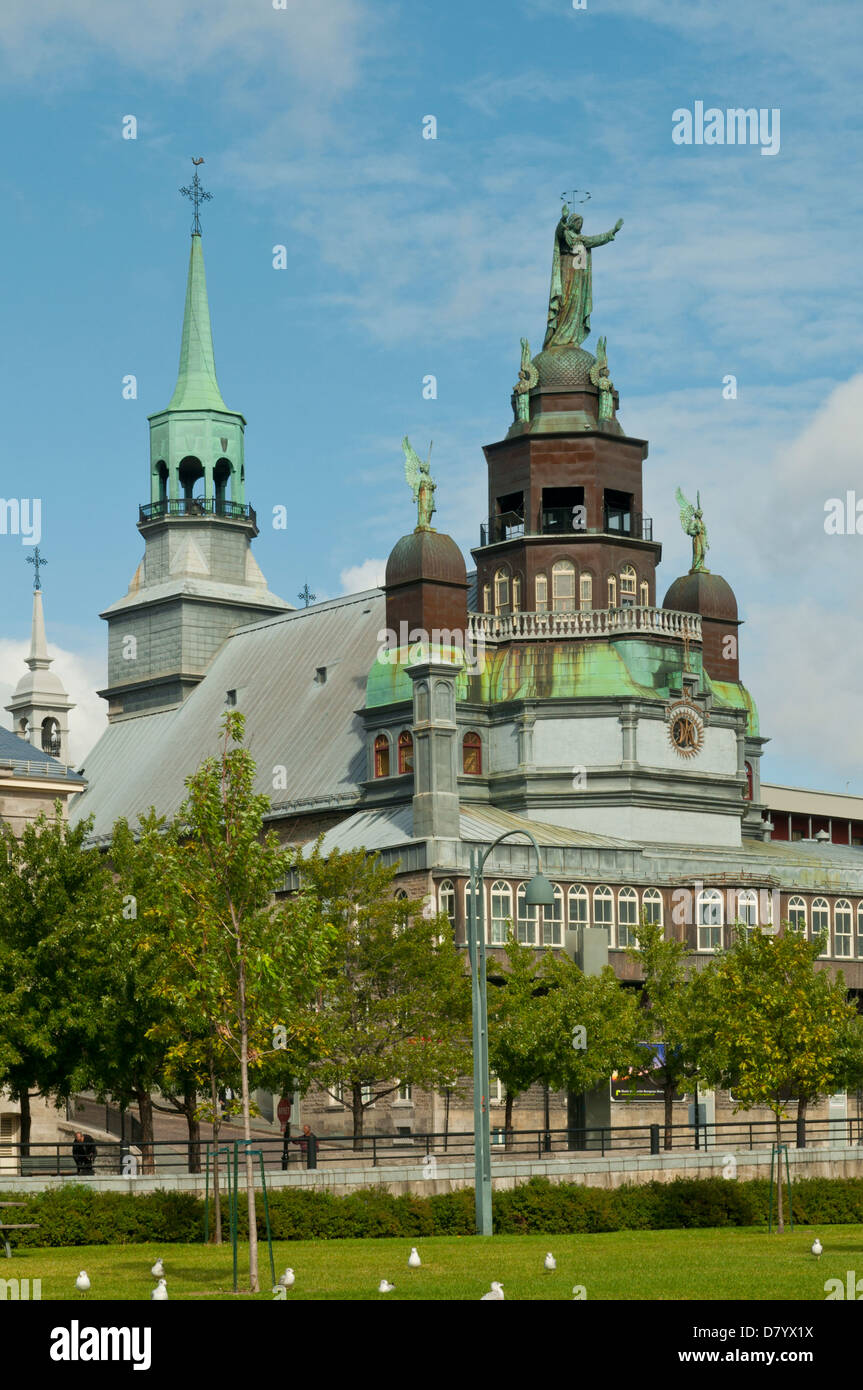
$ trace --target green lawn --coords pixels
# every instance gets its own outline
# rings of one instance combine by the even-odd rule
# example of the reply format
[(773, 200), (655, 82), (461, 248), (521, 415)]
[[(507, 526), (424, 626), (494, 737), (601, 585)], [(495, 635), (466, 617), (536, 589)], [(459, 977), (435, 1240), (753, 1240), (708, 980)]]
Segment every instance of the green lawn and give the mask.
[[(275, 1247), (277, 1277), (288, 1264), (295, 1269), (296, 1281), (286, 1300), (477, 1300), (495, 1279), (503, 1283), (507, 1300), (572, 1299), (573, 1284), (584, 1285), (588, 1300), (765, 1300), (824, 1300), (827, 1278), (845, 1279), (850, 1269), (863, 1279), (863, 1226), (832, 1226), (817, 1230), (803, 1226), (780, 1237), (761, 1228), (552, 1236), (438, 1237), (417, 1240), (423, 1263), (419, 1271), (407, 1268), (410, 1239), (278, 1242)], [(127, 1245), (15, 1251), (10, 1262), (0, 1257), (0, 1277), (41, 1278), (43, 1300), (146, 1300), (155, 1282), (149, 1271), (157, 1256), (163, 1256), (170, 1299), (232, 1299), (231, 1247)], [(73, 1280), (83, 1267), (93, 1286), (87, 1296), (77, 1294)], [(541, 1262), (550, 1248), (558, 1260), (557, 1272), (546, 1273)], [(377, 1284), (384, 1276), (397, 1286), (391, 1295), (378, 1295)], [(262, 1281), (270, 1285), (266, 1245), (261, 1250)], [(825, 1248), (819, 1261), (809, 1251), (817, 1233)], [(242, 1289), (245, 1249), (241, 1245), (239, 1270)], [(274, 1297), (268, 1287), (261, 1299)]]

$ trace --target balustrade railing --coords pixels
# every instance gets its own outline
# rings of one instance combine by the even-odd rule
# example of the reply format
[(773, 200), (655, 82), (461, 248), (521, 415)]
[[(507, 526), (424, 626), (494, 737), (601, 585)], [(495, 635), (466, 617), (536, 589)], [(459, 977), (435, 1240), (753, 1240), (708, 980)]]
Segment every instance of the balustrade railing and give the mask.
[(701, 615), (643, 606), (617, 608), (564, 612), (518, 612), (506, 615), (474, 613), (468, 615), (468, 631), (472, 638), (490, 641), (590, 638), (629, 633), (647, 634), (698, 641), (702, 639)]

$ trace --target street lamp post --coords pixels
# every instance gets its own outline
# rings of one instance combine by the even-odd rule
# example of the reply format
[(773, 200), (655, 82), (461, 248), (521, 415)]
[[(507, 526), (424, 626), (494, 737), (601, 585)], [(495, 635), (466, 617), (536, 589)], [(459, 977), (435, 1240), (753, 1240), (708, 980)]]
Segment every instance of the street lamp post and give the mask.
[(472, 984), (473, 1061), (474, 1105), (476, 1228), (479, 1235), (492, 1235), (492, 1200), (490, 1134), (486, 950), (484, 920), (484, 866), (493, 849), (510, 835), (523, 834), (531, 841), (537, 856), (537, 874), (526, 885), (525, 900), (528, 906), (551, 906), (554, 901), (553, 887), (543, 875), (541, 852), (533, 835), (528, 830), (512, 830), (498, 837), (480, 857), (478, 849), (470, 851), (470, 876), (468, 890), (468, 946)]

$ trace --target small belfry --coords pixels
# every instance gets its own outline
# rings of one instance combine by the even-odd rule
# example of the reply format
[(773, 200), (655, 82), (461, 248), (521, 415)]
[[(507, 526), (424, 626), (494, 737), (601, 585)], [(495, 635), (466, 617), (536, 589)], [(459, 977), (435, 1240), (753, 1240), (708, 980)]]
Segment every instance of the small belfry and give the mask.
[(109, 623), (109, 685), (100, 693), (109, 701), (109, 721), (178, 706), (201, 680), (213, 657), (232, 629), (292, 608), (271, 592), (250, 548), (258, 531), (255, 512), (245, 498), (244, 417), (226, 406), (217, 379), (202, 244), (200, 205), (212, 196), (200, 186), (198, 159), (192, 184), (179, 191), (192, 199), (194, 209), (177, 381), (167, 407), (149, 416), (150, 436), (149, 500), (139, 507), (138, 528), (145, 541), (145, 553), (126, 596), (101, 614)]
[(25, 662), (30, 671), (19, 680), (11, 701), (4, 707), (12, 715), (15, 732), (28, 743), (64, 763), (70, 763), (68, 712), (74, 708), (59, 677), (49, 669), (54, 659), (48, 656), (45, 628), (40, 570), (47, 562), (37, 546), (27, 562), (34, 564), (34, 583), (30, 650)]

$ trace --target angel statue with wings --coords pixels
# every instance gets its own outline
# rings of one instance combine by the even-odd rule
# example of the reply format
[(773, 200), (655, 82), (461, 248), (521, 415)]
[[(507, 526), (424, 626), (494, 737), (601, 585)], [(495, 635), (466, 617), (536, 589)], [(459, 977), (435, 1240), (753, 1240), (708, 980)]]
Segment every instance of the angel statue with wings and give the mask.
[(430, 465), (431, 443), (429, 451), (429, 457), (424, 463), (410, 444), (409, 438), (405, 436), (402, 446), (405, 457), (405, 477), (412, 490), (414, 499), (418, 508), (418, 524), (416, 529), (430, 529), (431, 518), (436, 509), (434, 503), (434, 493), (437, 487), (430, 474)]
[(676, 490), (676, 498), (680, 511), (681, 524), (684, 532), (692, 538), (693, 561), (690, 573), (706, 570), (705, 561), (706, 553), (709, 548), (706, 525), (703, 519), (700, 501), (700, 491), (696, 495), (696, 506), (692, 505), (685, 497), (679, 486)]
[(592, 384), (597, 387), (599, 394), (598, 418), (600, 421), (613, 418), (614, 411), (613, 400), (614, 385), (610, 378), (607, 357), (607, 341), (606, 337), (599, 337), (597, 346), (596, 361), (589, 371), (589, 378)]

